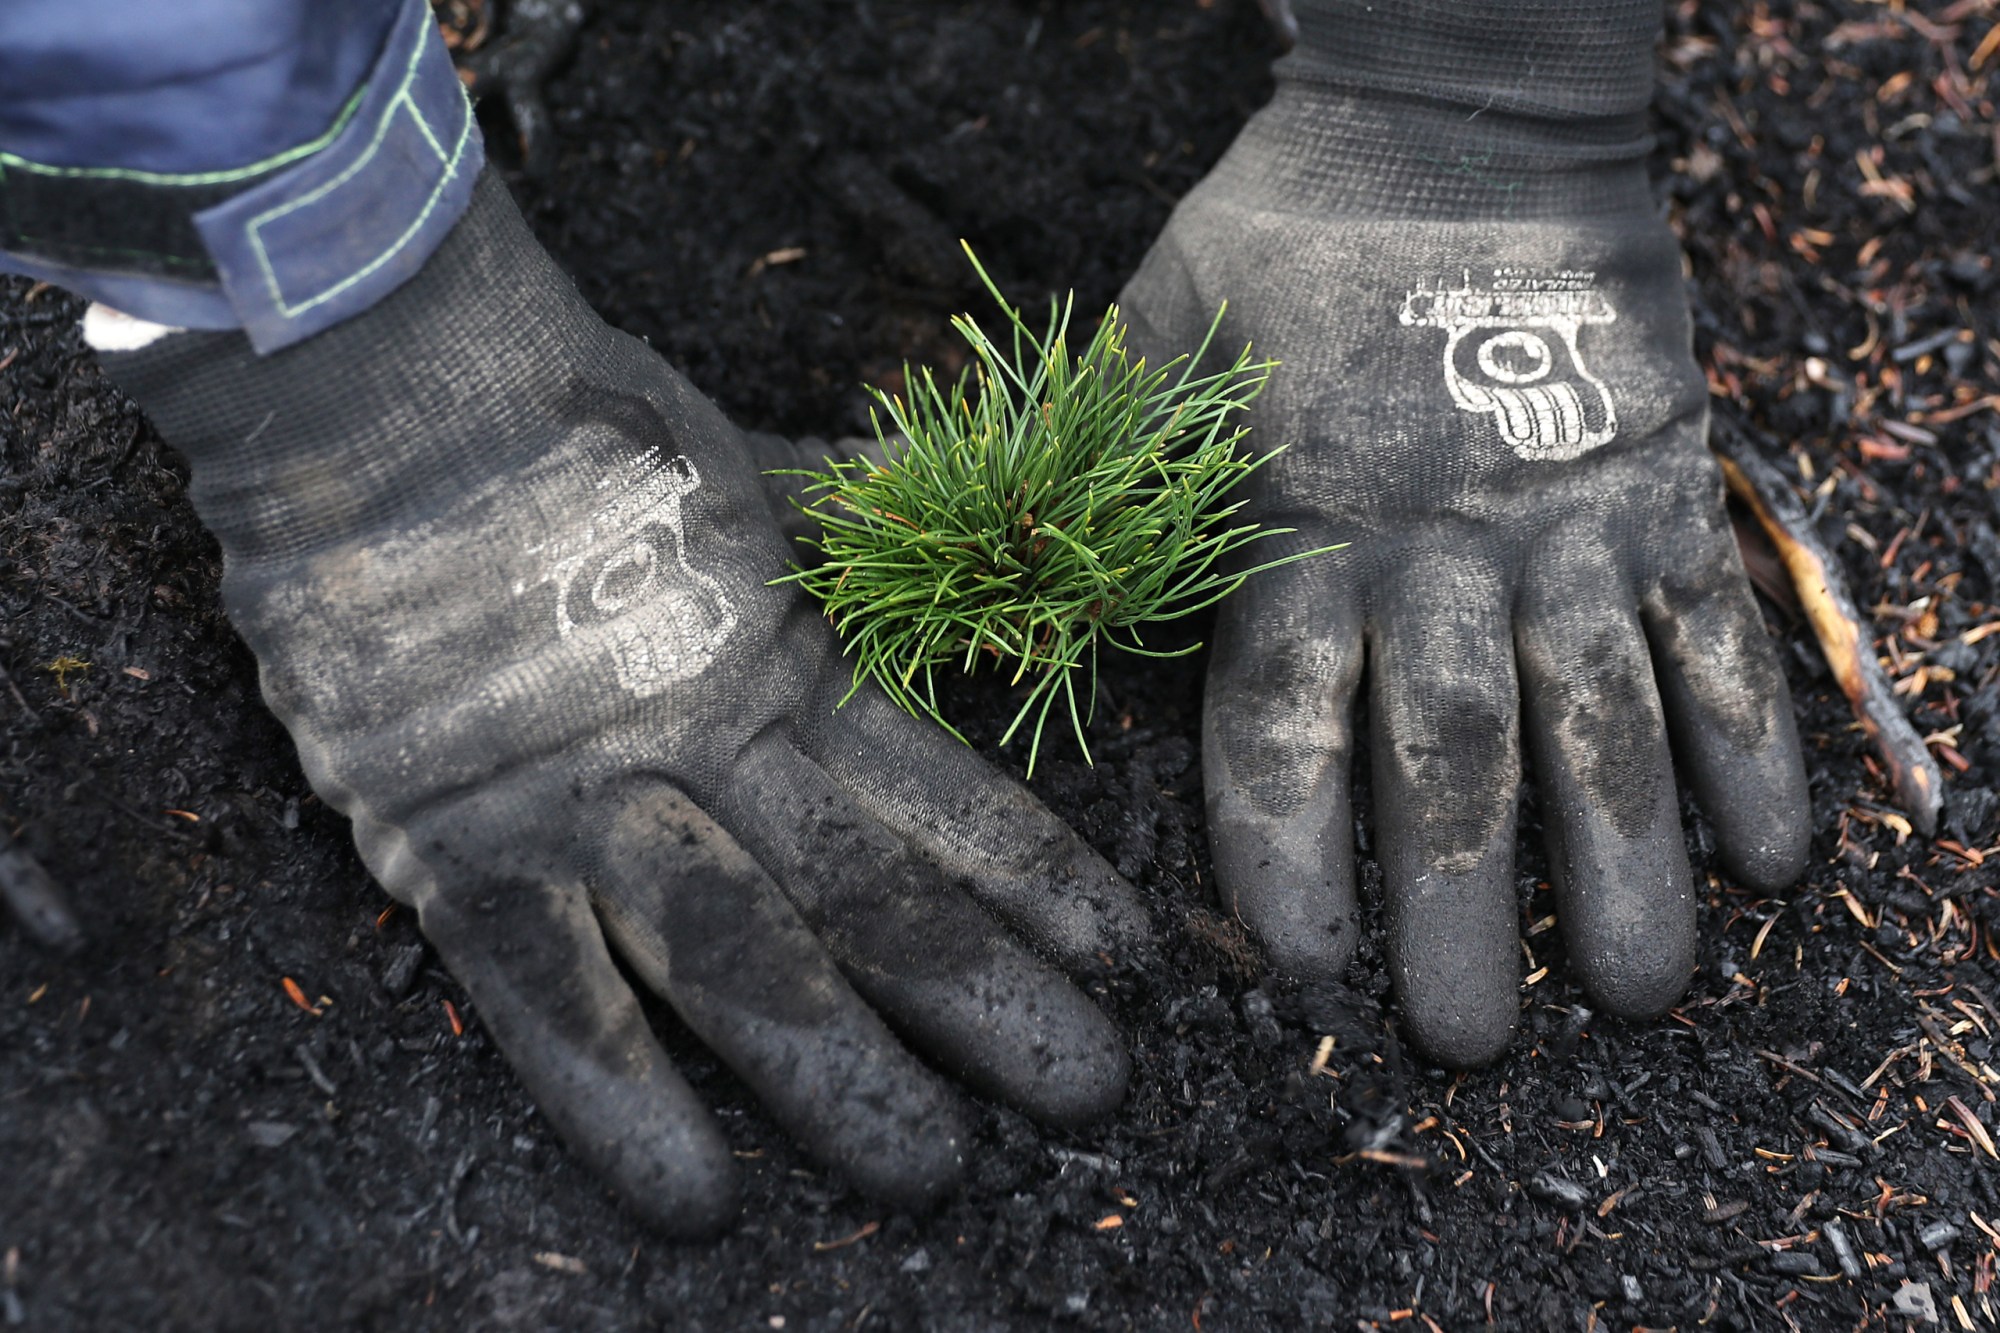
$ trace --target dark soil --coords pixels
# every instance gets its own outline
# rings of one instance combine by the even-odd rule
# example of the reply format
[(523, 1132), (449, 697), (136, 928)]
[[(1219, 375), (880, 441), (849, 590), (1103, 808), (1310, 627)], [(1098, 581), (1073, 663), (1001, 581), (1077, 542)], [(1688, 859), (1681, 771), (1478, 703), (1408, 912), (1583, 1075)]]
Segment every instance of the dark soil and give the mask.
[[(435, 1328), (1465, 1328), (1900, 1329), (1884, 1307), (1905, 1278), (1927, 1283), (1947, 1327), (1990, 1327), (1996, 1226), (1995, 880), (2000, 590), (1994, 143), (1995, 28), (1986, 3), (1677, 4), (1660, 100), (1660, 196), (1687, 239), (1701, 350), (1725, 409), (1769, 431), (1841, 560), (1922, 733), (1940, 733), (1951, 793), (1939, 841), (1909, 836), (1805, 629), (1774, 604), (1813, 774), (1815, 848), (1804, 884), (1764, 900), (1718, 877), (1692, 815), (1688, 842), (1706, 886), (1701, 969), (1686, 1004), (1657, 1025), (1620, 1026), (1583, 1009), (1549, 922), (1531, 788), (1523, 822), (1524, 1032), (1506, 1062), (1462, 1078), (1425, 1067), (1400, 1045), (1372, 944), (1341, 992), (1267, 990), (1208, 888), (1197, 729), (1202, 662), (1111, 666), (1093, 740), (1098, 766), (1048, 761), (1034, 787), (1144, 889), (1175, 936), (1171, 970), (1115, 997), (1138, 1071), (1125, 1109), (1088, 1133), (1062, 1137), (985, 1107), (967, 1188), (933, 1217), (894, 1217), (811, 1169), (721, 1068), (681, 1034), (674, 1047), (739, 1148), (750, 1198), (735, 1233), (710, 1247), (654, 1239), (563, 1151), (485, 1037), (463, 994), (355, 861), (343, 823), (316, 804), (216, 602), (217, 555), (185, 504), (182, 466), (80, 351), (73, 301), (14, 281), (0, 300), (0, 801), (88, 918), (90, 950), (58, 962), (0, 922), (0, 1324), (40, 1329)], [(945, 317), (974, 299), (953, 242), (964, 235), (1023, 298), (1074, 285), (1084, 309), (1108, 302), (1170, 210), (1268, 90), (1269, 37), (1249, 0), (694, 5), (599, 0), (575, 60), (553, 85), (554, 176), (515, 185), (538, 231), (612, 321), (646, 336), (746, 426), (825, 435), (866, 425), (860, 383), (894, 384), (901, 361), (954, 356)], [(1007, 700), (973, 689), (960, 701), (987, 739)]]

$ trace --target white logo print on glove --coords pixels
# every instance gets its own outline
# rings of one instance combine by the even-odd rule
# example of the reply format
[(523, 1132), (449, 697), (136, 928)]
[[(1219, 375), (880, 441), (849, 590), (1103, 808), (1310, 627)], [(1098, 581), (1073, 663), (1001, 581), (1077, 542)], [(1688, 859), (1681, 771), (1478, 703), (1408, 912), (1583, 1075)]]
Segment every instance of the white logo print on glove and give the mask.
[(578, 536), (537, 549), (553, 561), (541, 581), (557, 585), (557, 630), (565, 641), (580, 635), (601, 641), (611, 654), (619, 683), (636, 697), (648, 698), (707, 669), (737, 624), (737, 614), (715, 579), (696, 570), (688, 560), (683, 500), (701, 487), (700, 474), (689, 460), (648, 455), (619, 466), (597, 484), (612, 497)]
[(1528, 461), (1562, 461), (1576, 457), (1615, 438), (1617, 417), (1608, 387), (1585, 368), (1576, 343), (1581, 326), (1615, 321), (1616, 311), (1591, 284), (1594, 273), (1570, 272), (1529, 276), (1498, 269), (1489, 288), (1474, 287), (1468, 279), (1458, 288), (1418, 289), (1406, 294), (1398, 318), (1405, 327), (1440, 327), (1448, 333), (1443, 358), (1447, 388), (1460, 410), (1491, 414), (1516, 455)]

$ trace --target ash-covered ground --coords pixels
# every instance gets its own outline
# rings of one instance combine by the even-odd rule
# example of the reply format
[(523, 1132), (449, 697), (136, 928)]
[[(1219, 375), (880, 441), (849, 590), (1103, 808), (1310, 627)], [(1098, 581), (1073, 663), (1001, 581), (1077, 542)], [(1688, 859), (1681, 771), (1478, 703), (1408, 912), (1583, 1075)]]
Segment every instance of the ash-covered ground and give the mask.
[[(892, 1216), (812, 1169), (720, 1067), (662, 1016), (675, 1052), (724, 1120), (749, 1182), (741, 1224), (715, 1246), (668, 1246), (649, 1235), (561, 1148), (482, 1033), (477, 1012), (351, 855), (343, 822), (316, 803), (217, 606), (218, 556), (185, 503), (183, 467), (80, 349), (74, 301), (13, 281), (0, 294), (0, 810), (85, 912), (92, 947), (60, 962), (0, 924), (0, 1325), (38, 1329), (947, 1328), (1899, 1329), (1914, 1281), (1947, 1329), (1994, 1327), (2000, 959), (1994, 744), (2000, 741), (2000, 319), (1995, 316), (1995, 90), (2000, 34), (1991, 2), (1687, 3), (1672, 6), (1659, 94), (1659, 198), (1686, 240), (1701, 356), (1724, 409), (1764, 430), (1843, 566), (1902, 701), (1945, 765), (1949, 801), (1938, 839), (1912, 834), (1797, 614), (1773, 601), (1813, 780), (1815, 843), (1804, 882), (1764, 900), (1718, 877), (1692, 810), (1687, 835), (1704, 891), (1701, 967), (1685, 1005), (1656, 1025), (1619, 1026), (1583, 1009), (1552, 926), (1530, 781), (1522, 819), (1523, 1033), (1507, 1061), (1471, 1076), (1430, 1069), (1400, 1045), (1372, 937), (1344, 990), (1269, 989), (1212, 895), (1200, 796), (1201, 661), (1109, 664), (1092, 741), (1098, 766), (1046, 758), (1034, 788), (1143, 888), (1173, 937), (1172, 968), (1112, 997), (1137, 1060), (1132, 1096), (1116, 1117), (1070, 1137), (985, 1106), (966, 1189), (931, 1217)], [(946, 317), (977, 299), (954, 243), (963, 235), (1022, 299), (1074, 287), (1085, 310), (1109, 301), (1169, 212), (1267, 92), (1271, 40), (1249, 0), (1001, 3), (593, 0), (576, 57), (550, 85), (553, 171), (514, 184), (536, 229), (611, 321), (647, 337), (747, 427), (827, 435), (866, 427), (864, 381), (892, 387), (904, 360), (956, 364)], [(987, 751), (1009, 709), (1003, 692), (977, 685), (956, 700)]]

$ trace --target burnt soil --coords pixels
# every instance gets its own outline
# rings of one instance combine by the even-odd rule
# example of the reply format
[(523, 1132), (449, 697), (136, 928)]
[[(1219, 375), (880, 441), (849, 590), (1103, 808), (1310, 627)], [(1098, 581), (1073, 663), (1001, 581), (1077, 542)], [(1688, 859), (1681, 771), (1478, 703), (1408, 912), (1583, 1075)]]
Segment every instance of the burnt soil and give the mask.
[[(5, 817), (81, 905), (93, 943), (63, 962), (0, 921), (0, 1325), (33, 1328), (1422, 1328), (1901, 1328), (1884, 1307), (1905, 1277), (1928, 1283), (1947, 1327), (1988, 1327), (1995, 1244), (1996, 891), (2000, 620), (1993, 83), (2000, 40), (1985, 3), (1678, 4), (1665, 41), (1656, 178), (1687, 243), (1701, 354), (1725, 408), (1764, 428), (1840, 560), (1915, 721), (1945, 759), (1950, 801), (1937, 841), (1909, 834), (1796, 612), (1771, 602), (1812, 771), (1815, 835), (1805, 882), (1765, 900), (1717, 875), (1701, 821), (1687, 823), (1703, 898), (1701, 966), (1685, 1005), (1658, 1024), (1621, 1026), (1583, 1008), (1550, 918), (1531, 783), (1522, 818), (1523, 1026), (1498, 1067), (1455, 1078), (1403, 1048), (1372, 937), (1343, 991), (1268, 988), (1209, 888), (1197, 730), (1202, 662), (1109, 665), (1088, 768), (1059, 752), (1032, 785), (1146, 893), (1172, 937), (1171, 968), (1112, 998), (1136, 1057), (1131, 1097), (1110, 1121), (1069, 1137), (984, 1106), (964, 1191), (930, 1217), (893, 1216), (812, 1169), (714, 1060), (666, 1025), (682, 1065), (720, 1113), (748, 1180), (741, 1223), (712, 1247), (658, 1242), (565, 1153), (481, 1031), (478, 1014), (351, 854), (343, 822), (316, 803), (217, 605), (218, 555), (184, 500), (184, 468), (81, 351), (72, 300), (10, 281), (0, 302), (0, 792)], [(892, 387), (905, 358), (953, 364), (946, 315), (974, 301), (953, 239), (965, 235), (1021, 298), (1074, 286), (1085, 309), (1107, 302), (1184, 192), (1268, 91), (1272, 43), (1249, 0), (704, 5), (601, 0), (551, 93), (554, 174), (513, 183), (537, 231), (611, 321), (644, 335), (746, 426), (823, 435), (865, 427), (864, 381)], [(1017, 771), (1023, 755), (991, 747), (1006, 696), (975, 687), (957, 700), (975, 739)]]

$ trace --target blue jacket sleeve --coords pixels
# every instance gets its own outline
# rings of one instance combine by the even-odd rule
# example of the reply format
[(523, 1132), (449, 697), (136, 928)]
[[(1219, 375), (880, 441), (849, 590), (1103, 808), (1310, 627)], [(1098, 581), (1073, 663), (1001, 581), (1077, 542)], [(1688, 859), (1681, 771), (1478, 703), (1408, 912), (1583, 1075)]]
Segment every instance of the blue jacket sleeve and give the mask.
[(415, 273), (463, 212), (484, 158), (478, 132), (425, 0), (9, 0), (0, 6), (0, 269), (49, 280), (151, 321), (183, 327), (243, 329), (261, 352), (274, 351), (364, 310)]

